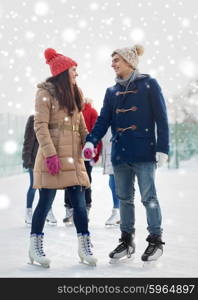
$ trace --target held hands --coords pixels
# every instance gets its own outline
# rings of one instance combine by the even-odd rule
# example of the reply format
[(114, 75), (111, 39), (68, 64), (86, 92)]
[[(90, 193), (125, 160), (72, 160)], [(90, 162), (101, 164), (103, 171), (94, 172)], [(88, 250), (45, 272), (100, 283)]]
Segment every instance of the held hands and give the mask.
[(156, 155), (157, 166), (160, 167), (161, 167), (166, 163), (168, 159), (168, 155), (164, 153), (160, 152), (157, 152)]
[(46, 159), (46, 164), (48, 171), (49, 174), (54, 175), (58, 174), (61, 168), (60, 161), (57, 155), (52, 155), (54, 156), (48, 157)]
[(94, 147), (94, 145), (90, 142), (86, 142), (83, 148), (82, 152), (82, 156), (84, 160), (88, 160), (88, 161), (92, 159), (96, 154)]

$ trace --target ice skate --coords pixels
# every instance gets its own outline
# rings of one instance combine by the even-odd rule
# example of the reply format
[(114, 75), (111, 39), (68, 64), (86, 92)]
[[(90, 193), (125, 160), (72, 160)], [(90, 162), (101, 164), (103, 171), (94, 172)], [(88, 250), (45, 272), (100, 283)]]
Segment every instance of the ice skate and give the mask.
[(25, 221), (25, 222), (27, 225), (31, 225), (32, 221), (32, 208), (26, 208)]
[(50, 266), (50, 261), (46, 256), (43, 250), (43, 234), (38, 235), (36, 234), (32, 234), (30, 238), (30, 244), (29, 253), (30, 263), (33, 264), (34, 262), (34, 261), (40, 264), (42, 267), (47, 268)]
[(154, 266), (156, 261), (158, 260), (161, 255), (162, 257), (163, 251), (163, 245), (166, 243), (162, 242), (161, 237), (160, 235), (149, 235), (146, 240), (147, 242), (148, 240), (149, 244), (142, 256), (141, 258), (144, 263), (144, 267)]
[(66, 214), (64, 219), (63, 220), (63, 224), (64, 222), (67, 226), (67, 223), (69, 225), (73, 224), (73, 208), (70, 208), (66, 207)]
[(97, 259), (94, 256), (91, 249), (94, 246), (91, 243), (90, 237), (87, 233), (86, 235), (78, 234), (78, 254), (82, 263), (86, 263), (93, 266), (96, 266)]
[(51, 208), (48, 213), (46, 218), (46, 222), (50, 225), (57, 225), (57, 221), (53, 213), (52, 208)]
[(121, 239), (119, 240), (120, 244), (109, 254), (110, 259), (109, 263), (112, 264), (128, 261), (134, 259), (135, 247), (134, 238), (133, 234), (128, 233), (126, 232), (122, 232)]
[(118, 208), (114, 208), (112, 209), (112, 213), (111, 215), (107, 220), (105, 223), (106, 226), (111, 226), (120, 224), (120, 215), (119, 210)]

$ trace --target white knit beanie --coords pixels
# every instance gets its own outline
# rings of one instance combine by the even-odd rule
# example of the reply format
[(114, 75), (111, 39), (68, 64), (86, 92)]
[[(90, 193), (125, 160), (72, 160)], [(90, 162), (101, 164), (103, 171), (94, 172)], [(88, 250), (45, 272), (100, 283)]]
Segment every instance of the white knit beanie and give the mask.
[(114, 54), (118, 54), (134, 68), (132, 69), (136, 69), (139, 62), (138, 56), (139, 56), (143, 55), (144, 51), (144, 49), (142, 45), (135, 45), (132, 47), (117, 49), (113, 52), (112, 57)]

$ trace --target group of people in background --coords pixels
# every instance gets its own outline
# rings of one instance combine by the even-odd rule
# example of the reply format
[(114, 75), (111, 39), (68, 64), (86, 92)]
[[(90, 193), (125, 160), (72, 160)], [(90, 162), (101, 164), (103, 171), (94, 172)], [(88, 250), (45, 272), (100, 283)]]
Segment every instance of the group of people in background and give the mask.
[[(57, 52), (51, 48), (46, 49), (44, 53), (45, 59), (50, 68), (52, 76), (38, 85), (35, 102), (35, 115), (30, 117), (27, 124), (25, 138), (32, 140), (24, 142), (23, 157), (24, 167), (28, 168), (30, 176), (30, 186), (27, 196), (27, 209), (26, 222), (31, 224), (29, 255), (31, 263), (36, 262), (45, 267), (50, 267), (50, 260), (43, 250), (45, 220), (49, 221), (53, 214), (52, 205), (58, 189), (64, 190), (66, 211), (65, 222), (72, 217), (76, 229), (78, 245), (78, 254), (81, 261), (95, 266), (98, 258), (93, 254), (88, 215), (92, 203), (91, 178), (92, 167), (97, 161), (102, 147), (102, 161), (104, 174), (109, 174), (109, 183), (112, 193), (113, 205), (112, 214), (106, 222), (107, 225), (120, 223), (121, 236), (118, 246), (108, 254), (112, 262), (120, 261), (124, 256), (128, 259), (132, 258), (136, 250), (135, 237), (135, 208), (134, 201), (135, 191), (134, 184), (137, 177), (142, 202), (145, 208), (149, 235), (145, 239), (149, 243), (141, 257), (142, 261), (155, 261), (162, 255), (164, 242), (162, 240), (162, 219), (160, 206), (155, 187), (155, 170), (167, 161), (169, 148), (169, 135), (168, 122), (165, 101), (160, 87), (156, 80), (147, 74), (141, 74), (138, 69), (139, 57), (145, 51), (141, 45), (135, 45), (131, 47), (118, 49), (112, 52), (112, 67), (116, 73), (115, 85), (107, 89), (102, 107), (99, 115), (84, 96), (76, 81), (77, 74), (77, 63), (72, 59)], [(39, 189), (39, 200), (31, 218), (31, 210), (35, 189)]]

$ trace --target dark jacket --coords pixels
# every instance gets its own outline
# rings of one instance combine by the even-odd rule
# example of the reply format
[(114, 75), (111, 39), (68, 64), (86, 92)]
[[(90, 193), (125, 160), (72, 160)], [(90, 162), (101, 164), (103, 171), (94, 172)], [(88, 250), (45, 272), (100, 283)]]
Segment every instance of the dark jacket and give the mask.
[(24, 141), (23, 146), (22, 153), (23, 167), (29, 169), (27, 168), (32, 168), (33, 170), (34, 166), (35, 160), (38, 149), (38, 143), (34, 130), (34, 115), (31, 115), (28, 119), (26, 125), (24, 137)]
[(156, 152), (162, 152), (168, 154), (169, 148), (169, 133), (167, 115), (165, 102), (162, 94), (161, 89), (156, 80), (145, 74), (139, 74), (135, 80), (130, 85), (126, 94), (125, 88), (118, 83), (112, 87), (107, 89), (102, 109), (92, 132), (88, 135), (86, 140), (91, 142), (96, 146), (98, 142), (105, 134), (109, 126), (111, 126), (112, 134), (112, 145), (111, 160), (114, 166), (115, 165), (125, 162), (129, 163), (138, 162), (156, 161)]

